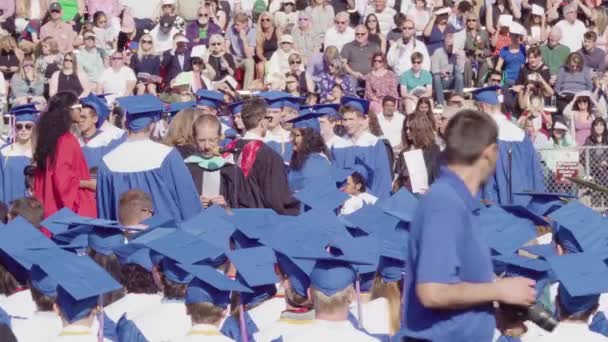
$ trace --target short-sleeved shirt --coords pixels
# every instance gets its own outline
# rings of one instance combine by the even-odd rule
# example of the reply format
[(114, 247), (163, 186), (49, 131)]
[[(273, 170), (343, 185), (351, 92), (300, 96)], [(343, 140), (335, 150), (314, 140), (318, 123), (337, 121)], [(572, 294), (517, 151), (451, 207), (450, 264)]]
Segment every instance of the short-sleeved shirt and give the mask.
[(492, 341), (495, 323), (491, 302), (466, 309), (454, 310), (426, 309), (421, 303), (416, 292), (416, 285), (426, 283), (454, 284), (459, 283), (491, 283), (494, 277), (490, 251), (484, 240), (479, 220), (480, 198), (472, 195), (460, 177), (446, 167), (442, 167), (439, 177), (420, 201), (416, 212), (410, 225), (410, 236), (408, 258), (406, 262), (406, 303), (403, 317), (407, 336), (434, 341), (468, 342), (473, 341)]
[(561, 44), (551, 47), (547, 44), (545, 44), (540, 47), (541, 53), (543, 59), (543, 63), (548, 66), (552, 75), (557, 75), (561, 66), (564, 65), (567, 58), (570, 53), (570, 49), (566, 46)]
[(60, 21), (56, 23), (50, 21), (41, 27), (40, 37), (43, 41), (45, 38), (50, 36), (54, 38), (57, 42), (60, 53), (64, 54), (73, 50), (73, 42), (77, 35), (72, 26), (64, 22)]
[(136, 77), (132, 69), (124, 65), (117, 73), (111, 68), (106, 68), (102, 73), (97, 83), (102, 86), (102, 93), (111, 93), (106, 98), (109, 104), (114, 102), (115, 98), (127, 95), (126, 93), (127, 87), (127, 82), (132, 81), (136, 81)]
[[(243, 41), (242, 42), (238, 33), (234, 28), (234, 25), (231, 25), (228, 29), (226, 33), (226, 39), (228, 39), (230, 43), (230, 47), (231, 51), (230, 52), (235, 58), (242, 59), (246, 58)], [(250, 28), (247, 34), (248, 46), (252, 48), (256, 46), (256, 33), (254, 28)]]
[(511, 52), (508, 46), (501, 49), (499, 55), (504, 61), (503, 66), (505, 73), (506, 79), (514, 82), (518, 79), (521, 67), (525, 64), (526, 58), (525, 51), (525, 47), (521, 44), (519, 51), (515, 53)]
[(403, 73), (400, 77), (400, 84), (406, 86), (407, 90), (411, 91), (418, 87), (425, 87), (432, 84), (432, 76), (430, 72), (426, 70), (421, 70), (419, 76), (417, 77), (411, 68)]
[(529, 80), (529, 75), (536, 73), (540, 75), (544, 80), (545, 82), (549, 83), (551, 75), (549, 68), (546, 65), (542, 64), (537, 68), (535, 70), (531, 70), (529, 66), (526, 63), (521, 69), (519, 76), (515, 84), (518, 85), (526, 85)]
[(365, 46), (356, 41), (352, 41), (344, 45), (341, 51), (341, 57), (345, 59), (347, 63), (353, 71), (359, 72), (366, 76), (371, 70), (371, 59), (374, 54), (381, 51), (380, 46), (375, 43), (370, 41)]

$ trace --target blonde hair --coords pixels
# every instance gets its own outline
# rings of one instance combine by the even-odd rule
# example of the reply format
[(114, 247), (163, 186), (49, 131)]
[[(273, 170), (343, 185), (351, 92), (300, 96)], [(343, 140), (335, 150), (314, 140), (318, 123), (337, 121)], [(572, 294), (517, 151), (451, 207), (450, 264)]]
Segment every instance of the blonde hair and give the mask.
[(186, 304), (187, 312), (191, 317), (192, 321), (196, 324), (216, 324), (220, 322), (224, 316), (224, 309), (223, 309), (208, 302), (201, 302), (199, 303), (194, 303)]
[(188, 145), (193, 146), (195, 145), (193, 134), (193, 125), (198, 116), (202, 115), (202, 110), (195, 108), (189, 108), (181, 111), (172, 119), (168, 129), (167, 134), (164, 139), (164, 144), (171, 146), (184, 146)]
[(608, 17), (607, 10), (603, 8), (599, 7), (597, 7), (592, 9), (592, 13), (595, 14), (595, 18), (594, 22), (595, 26), (598, 36), (602, 36), (604, 33), (608, 25)]
[(50, 36), (49, 36), (45, 38), (39, 43), (39, 51), (38, 55), (41, 56), (42, 54), (42, 46), (46, 44), (47, 45), (49, 46), (50, 53), (51, 55), (55, 55), (59, 53), (59, 46), (57, 41), (54, 37)]
[[(137, 55), (137, 59), (141, 62), (144, 55), (153, 55), (154, 53), (154, 40), (152, 36), (148, 33), (144, 33), (140, 38), (138, 46)], [(142, 46), (142, 42), (145, 38), (149, 38), (150, 42), (151, 40), (150, 48), (147, 53), (143, 51)]]
[(386, 283), (379, 274), (376, 274), (372, 287), (370, 295), (370, 301), (379, 298), (385, 298), (388, 303), (389, 322), (391, 335), (395, 334), (400, 329), (401, 313), (401, 290), (399, 286), (399, 282), (392, 282)]
[(333, 314), (344, 310), (348, 311), (348, 309), (352, 301), (354, 294), (354, 289), (352, 285), (350, 285), (342, 290), (330, 296), (327, 296), (320, 291), (311, 286), (311, 295), (313, 303), (314, 308), (317, 313)]
[(10, 35), (7, 35), (0, 38), (0, 50), (6, 51), (7, 52), (11, 51), (15, 52), (17, 48), (17, 43), (14, 38)]
[(264, 32), (262, 28), (261, 21), (263, 17), (266, 17), (270, 19), (270, 23), (273, 30), (277, 32), (277, 41), (279, 37), (278, 31), (274, 22), (273, 17), (268, 11), (263, 11), (265, 12), (261, 12), (258, 18), (256, 26), (256, 42), (261, 43), (263, 42), (265, 38), (264, 36)]
[(35, 69), (35, 61), (33, 57), (28, 55), (29, 56), (24, 56), (24, 57), (20, 62), (19, 74), (23, 80), (27, 80), (26, 79), (25, 71), (23, 65), (27, 62), (31, 62), (33, 66), (33, 73), (34, 77), (31, 81), (35, 82), (38, 78), (38, 73)]

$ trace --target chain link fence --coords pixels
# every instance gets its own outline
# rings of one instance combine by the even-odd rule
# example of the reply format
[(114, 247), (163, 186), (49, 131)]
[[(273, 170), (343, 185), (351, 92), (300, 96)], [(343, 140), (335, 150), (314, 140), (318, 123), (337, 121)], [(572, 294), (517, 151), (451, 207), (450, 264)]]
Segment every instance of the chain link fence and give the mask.
[[(546, 190), (550, 192), (568, 193), (576, 196), (581, 202), (602, 213), (608, 213), (608, 193), (601, 191), (600, 186), (608, 189), (608, 146), (584, 146), (573, 148), (562, 148), (540, 149), (538, 151), (544, 166), (544, 177)], [(578, 178), (599, 185), (600, 187), (591, 187), (579, 185), (568, 180), (571, 177)]]

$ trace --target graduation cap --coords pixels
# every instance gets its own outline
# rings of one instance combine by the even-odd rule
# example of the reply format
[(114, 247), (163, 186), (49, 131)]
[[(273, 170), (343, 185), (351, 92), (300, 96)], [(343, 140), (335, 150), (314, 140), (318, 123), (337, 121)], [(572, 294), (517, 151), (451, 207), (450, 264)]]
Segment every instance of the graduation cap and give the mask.
[(301, 110), (298, 116), (292, 119), (287, 121), (289, 123), (293, 123), (293, 127), (300, 129), (306, 128), (310, 128), (314, 130), (318, 133), (320, 133), (320, 126), (318, 118), (325, 115), (325, 114), (314, 112), (310, 107), (305, 109)]
[(197, 105), (204, 106), (217, 109), (223, 104), (224, 98), (224, 94), (218, 91), (202, 89), (200, 89), (196, 92), (197, 100)]
[(95, 111), (98, 118), (96, 125), (97, 128), (101, 127), (102, 124), (107, 120), (109, 116), (111, 111), (106, 101), (98, 96), (91, 93), (86, 97), (81, 99), (80, 102), (82, 106), (91, 108)]
[(177, 224), (173, 218), (169, 217), (162, 216), (162, 215), (158, 213), (154, 213), (156, 214), (141, 222), (143, 223), (140, 224), (147, 226), (147, 230), (148, 230), (159, 227), (170, 227), (177, 228)]
[(552, 257), (558, 256), (556, 249), (556, 246), (552, 243), (548, 244), (542, 244), (526, 246), (520, 248), (520, 249), (537, 257), (547, 260)]
[(514, 254), (511, 255), (501, 255), (493, 256), (494, 262), (501, 264), (506, 276), (517, 276), (529, 278), (536, 281), (536, 285), (537, 295), (541, 295), (544, 288), (547, 283), (550, 266), (546, 260), (530, 258)]
[(88, 246), (96, 252), (105, 255), (110, 255), (114, 253), (114, 249), (124, 245), (125, 241), (125, 237), (123, 233), (124, 227), (117, 225), (112, 225), (101, 223), (91, 223), (91, 230), (88, 236)]
[(413, 218), (414, 213), (418, 203), (418, 199), (406, 189), (402, 188), (388, 199), (379, 204), (383, 211), (388, 214), (393, 216), (405, 222), (410, 222)]
[(226, 218), (226, 220), (234, 225), (235, 229), (234, 233), (231, 236), (235, 243), (237, 248), (245, 248), (258, 246), (260, 245), (257, 241), (266, 231), (268, 225), (272, 225), (274, 221), (278, 219), (278, 214), (271, 209), (257, 208), (253, 208), (249, 209), (237, 209), (233, 210), (233, 215)]
[(337, 189), (335, 185), (331, 182), (321, 181), (316, 182), (311, 182), (302, 189), (294, 194), (295, 197), (310, 208), (319, 208), (334, 209), (342, 205), (345, 201), (349, 199), (349, 195)]
[(234, 102), (228, 105), (228, 108), (231, 114), (234, 115), (240, 114), (244, 105), (245, 101), (236, 101), (238, 102)]
[(230, 279), (213, 268), (205, 265), (184, 265), (180, 264), (179, 266), (189, 273), (193, 275), (194, 279), (189, 284), (186, 291), (185, 304), (202, 303), (211, 303), (214, 305), (225, 309), (230, 303), (230, 292), (233, 291), (243, 293), (252, 293), (250, 289), (238, 282)]
[(219, 248), (223, 251), (229, 250), (230, 244), (230, 238), (235, 231), (236, 227), (225, 218), (227, 215), (223, 208), (219, 208), (224, 212), (225, 217), (212, 213), (208, 213), (209, 209), (207, 209), (190, 219), (180, 224), (179, 228), (182, 230), (192, 234), (205, 241)]
[(196, 101), (187, 101), (183, 102), (178, 102), (170, 103), (168, 107), (167, 111), (171, 116), (172, 117), (182, 110), (190, 108), (195, 108), (196, 106)]
[(39, 111), (33, 103), (28, 103), (30, 104), (18, 105), (12, 107), (9, 113), (15, 117), (15, 122), (23, 122), (27, 121), (36, 122), (38, 118)]
[(340, 118), (339, 111), (338, 113), (340, 106), (339, 104), (319, 104), (313, 106), (313, 110), (318, 113), (323, 114), (323, 116), (326, 116), (331, 117), (335, 119), (339, 119)]
[(29, 281), (32, 287), (34, 288), (44, 295), (50, 297), (55, 298), (57, 294), (57, 288), (58, 284), (56, 280), (45, 271), (39, 264), (47, 262), (56, 258), (70, 258), (70, 253), (58, 248), (49, 248), (47, 249), (27, 249), (20, 252), (20, 255), (29, 260), (32, 264), (29, 274)]
[(159, 119), (164, 109), (163, 103), (156, 97), (150, 94), (144, 94), (146, 95), (133, 96), (129, 96), (118, 98), (116, 100), (120, 107), (124, 109), (126, 113), (126, 123), (130, 131), (136, 132), (140, 131)]
[(385, 282), (395, 282), (402, 279), (406, 260), (407, 260), (409, 240), (409, 232), (402, 229), (395, 229), (393, 230), (387, 230), (381, 233), (380, 248), (380, 257), (378, 265), (378, 272)]
[(341, 99), (341, 106), (348, 106), (359, 112), (364, 115), (367, 115), (369, 111), (370, 102), (367, 100), (356, 97), (348, 96), (343, 96)]
[(343, 254), (343, 255), (365, 263), (357, 263), (352, 265), (359, 277), (360, 290), (366, 292), (372, 289), (373, 280), (379, 266), (381, 243), (378, 235), (370, 235), (355, 237), (345, 234), (334, 237), (329, 246), (330, 249), (338, 247)]
[(304, 102), (305, 98), (304, 97), (300, 97), (289, 95), (283, 99), (283, 104), (282, 102), (283, 107), (290, 108), (297, 110), (300, 110), (300, 105)]
[(174, 231), (160, 237), (144, 243), (145, 246), (171, 259), (183, 264), (192, 264), (200, 262), (206, 262), (213, 263), (223, 255), (223, 251), (217, 247), (193, 235), (181, 230), (174, 230)]
[(66, 220), (78, 217), (78, 215), (70, 209), (65, 207), (58, 211), (53, 214), (49, 216), (41, 222), (41, 226), (45, 227), (47, 229), (54, 235), (62, 233), (68, 230), (71, 224), (62, 223)]
[(88, 316), (93, 309), (98, 305), (98, 297), (106, 293), (120, 289), (122, 286), (109, 274), (88, 256), (78, 256), (68, 253), (67, 254), (57, 255), (53, 258), (44, 262), (37, 263), (44, 272), (57, 281), (58, 285), (56, 302), (61, 312), (64, 319), (70, 323), (80, 320)]
[(479, 88), (472, 91), (473, 99), (478, 102), (493, 105), (499, 104), (498, 96), (497, 91), (500, 88), (497, 86), (489, 86), (487, 87)]
[(608, 250), (608, 231), (605, 229), (606, 221), (601, 215), (590, 208), (577, 201), (572, 201), (548, 216), (560, 227), (554, 235), (558, 243), (569, 252), (603, 252)]
[(373, 234), (388, 229), (394, 229), (399, 223), (400, 219), (392, 215), (387, 214), (383, 209), (375, 205), (362, 206), (363, 207), (349, 215), (341, 216), (340, 218), (348, 227), (361, 229), (368, 234)]
[(558, 290), (558, 296), (561, 306), (566, 312), (564, 316), (569, 316), (586, 311), (598, 304), (600, 294), (608, 291), (608, 268), (603, 256), (589, 253), (577, 253), (551, 258), (548, 260), (560, 283)]
[(126, 244), (120, 247), (119, 247), (114, 250), (115, 255), (117, 256), (121, 265), (132, 264), (138, 265), (150, 272), (152, 272), (154, 264), (153, 264), (151, 256), (151, 250), (148, 248), (140, 245), (134, 244)]
[(519, 205), (502, 205), (502, 209), (515, 216), (526, 219), (532, 222), (537, 226), (551, 226), (547, 219), (545, 219), (542, 215), (537, 213), (526, 207)]
[(513, 195), (525, 196), (530, 198), (527, 206), (530, 210), (539, 215), (544, 216), (562, 207), (565, 203), (563, 199), (574, 198), (577, 196), (563, 193), (541, 192), (518, 192)]
[(523, 245), (536, 237), (536, 228), (530, 221), (514, 216), (497, 206), (492, 206), (480, 210), (479, 218), (483, 234), (486, 241), (491, 249), (500, 254), (512, 254)]
[(274, 108), (276, 109), (283, 108), (284, 102), (283, 104), (283, 100), (288, 98), (292, 96), (291, 95), (285, 92), (281, 91), (265, 91), (267, 92), (262, 92), (258, 93), (258, 96), (262, 97), (267, 103), (269, 107), (270, 108)]
[(242, 304), (253, 306), (276, 294), (276, 288), (274, 284), (279, 280), (274, 270), (274, 266), (276, 262), (275, 254), (272, 249), (264, 246), (236, 250), (225, 253), (237, 270), (236, 279), (244, 285), (253, 290), (253, 293), (242, 293), (241, 298)]

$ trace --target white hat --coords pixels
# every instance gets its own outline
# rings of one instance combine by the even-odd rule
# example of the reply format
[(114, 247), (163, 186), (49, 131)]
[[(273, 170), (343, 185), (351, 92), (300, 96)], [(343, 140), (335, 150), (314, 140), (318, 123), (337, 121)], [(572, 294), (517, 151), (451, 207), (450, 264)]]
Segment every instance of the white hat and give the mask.
[(504, 15), (500, 15), (498, 21), (498, 27), (509, 27), (513, 21), (513, 17), (511, 15), (507, 15), (503, 14)]
[(191, 57), (198, 57), (206, 60), (208, 56), (208, 50), (206, 46), (202, 44), (201, 45), (197, 45), (192, 48), (191, 53)]
[(451, 9), (448, 7), (444, 7), (436, 11), (435, 10), (435, 14), (438, 16), (439, 15), (447, 14), (451, 13)]
[(176, 2), (176, 0), (162, 0), (161, 4), (162, 6), (167, 5), (171, 5), (175, 6)]
[(510, 34), (525, 36), (527, 35), (527, 33), (525, 29), (522, 25), (517, 22), (512, 22), (511, 26), (510, 27)]
[(568, 127), (564, 124), (562, 122), (556, 121), (553, 129), (556, 130), (560, 130), (569, 131)]
[(545, 12), (544, 8), (536, 4), (532, 4), (532, 6), (531, 11), (533, 15), (542, 16), (546, 15), (545, 14)]
[(282, 34), (279, 40), (279, 44), (285, 43), (289, 43), (293, 44), (293, 40), (292, 36), (287, 34)]
[(189, 43), (189, 40), (185, 37), (182, 35), (180, 35), (176, 37), (174, 41), (176, 43)]

